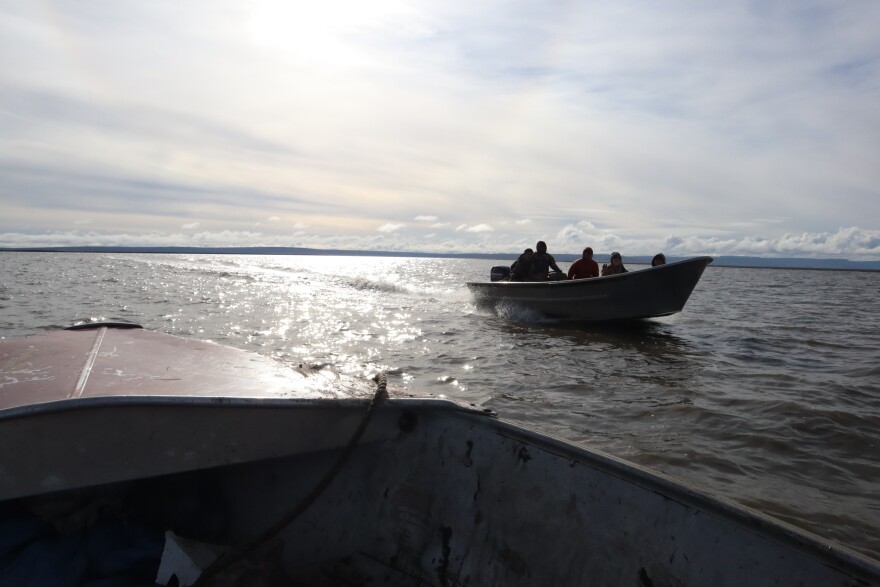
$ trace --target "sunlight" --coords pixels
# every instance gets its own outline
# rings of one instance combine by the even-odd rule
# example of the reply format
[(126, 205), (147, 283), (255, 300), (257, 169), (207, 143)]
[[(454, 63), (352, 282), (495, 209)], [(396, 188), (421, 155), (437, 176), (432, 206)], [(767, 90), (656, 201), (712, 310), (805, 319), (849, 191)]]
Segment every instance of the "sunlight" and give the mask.
[(364, 59), (363, 48), (356, 45), (367, 36), (390, 26), (401, 16), (401, 7), (396, 0), (381, 0), (374, 2), (359, 2), (355, 0), (327, 0), (320, 2), (287, 2), (283, 0), (259, 0), (247, 28), (254, 42), (267, 48), (284, 52), (307, 61), (336, 64), (352, 64)]

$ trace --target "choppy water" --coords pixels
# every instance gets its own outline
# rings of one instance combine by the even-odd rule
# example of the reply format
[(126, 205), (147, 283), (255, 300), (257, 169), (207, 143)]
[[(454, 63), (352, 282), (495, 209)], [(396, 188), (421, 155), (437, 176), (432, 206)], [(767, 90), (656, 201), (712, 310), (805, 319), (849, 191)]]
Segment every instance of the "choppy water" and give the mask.
[(121, 319), (142, 323), (146, 328), (216, 341), (293, 362), (327, 363), (344, 372), (368, 376), (385, 369), (395, 385), (479, 403), (532, 428), (639, 463), (770, 514), (880, 559), (880, 295), (880, 273), (708, 268), (682, 314), (627, 328), (575, 329), (544, 322), (528, 314), (499, 317), (475, 308), (463, 282), (487, 279), (490, 261), (404, 258), (0, 253), (0, 337), (27, 335), (89, 319)]

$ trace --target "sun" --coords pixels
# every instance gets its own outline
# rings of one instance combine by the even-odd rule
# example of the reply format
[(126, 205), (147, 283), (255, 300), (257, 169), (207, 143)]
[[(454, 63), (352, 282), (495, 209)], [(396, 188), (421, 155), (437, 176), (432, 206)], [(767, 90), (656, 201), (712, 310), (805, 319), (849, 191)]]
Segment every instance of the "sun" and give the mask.
[(331, 0), (311, 1), (257, 0), (247, 26), (249, 36), (255, 44), (272, 50), (284, 52), (303, 60), (340, 64), (356, 62), (361, 52), (357, 44), (370, 35), (380, 31), (395, 11), (395, 2), (360, 2), (356, 0)]

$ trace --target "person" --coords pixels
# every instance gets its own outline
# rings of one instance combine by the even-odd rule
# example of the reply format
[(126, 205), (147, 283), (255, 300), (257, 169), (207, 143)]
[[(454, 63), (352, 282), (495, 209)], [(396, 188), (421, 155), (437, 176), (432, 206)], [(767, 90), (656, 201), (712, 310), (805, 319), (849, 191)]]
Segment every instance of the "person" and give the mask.
[(554, 257), (547, 252), (547, 244), (543, 241), (538, 241), (536, 245), (536, 250), (533, 257), (532, 268), (532, 275), (531, 280), (536, 281), (548, 281), (548, 270), (552, 269), (564, 279), (566, 274), (557, 266)]
[(577, 259), (569, 268), (568, 275), (568, 279), (581, 279), (595, 277), (599, 277), (599, 267), (597, 262), (593, 258), (593, 249), (587, 246), (583, 251), (581, 259)]
[(654, 256), (652, 260), (651, 265), (653, 267), (666, 264), (666, 259), (664, 253), (659, 253)]
[(525, 250), (511, 266), (511, 270), (510, 281), (531, 281), (533, 261), (533, 250), (530, 248), (526, 248)]
[(612, 252), (610, 259), (610, 264), (603, 264), (601, 275), (604, 276), (621, 274), (629, 271), (624, 267), (621, 254), (618, 252)]

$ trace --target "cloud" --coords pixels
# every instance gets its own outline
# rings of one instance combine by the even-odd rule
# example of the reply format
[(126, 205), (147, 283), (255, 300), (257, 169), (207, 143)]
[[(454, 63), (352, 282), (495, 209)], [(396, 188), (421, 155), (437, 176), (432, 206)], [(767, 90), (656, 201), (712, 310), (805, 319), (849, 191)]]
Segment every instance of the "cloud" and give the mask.
[(242, 246), (242, 243), (250, 243), (250, 246), (266, 246), (277, 244), (260, 233), (249, 231), (230, 231), (187, 233), (146, 232), (141, 234), (109, 233), (74, 230), (40, 234), (0, 233), (0, 246), (21, 247), (54, 246), (187, 246)]
[[(486, 232), (483, 236), (495, 236), (496, 240), (463, 246), (459, 239), (443, 239), (439, 234), (403, 236), (390, 243), (380, 236), (322, 235), (300, 231), (295, 234), (296, 242), (291, 242), (291, 234), (282, 232), (276, 234), (252, 231), (153, 232), (133, 233), (104, 233), (92, 230), (68, 230), (45, 233), (0, 232), (0, 247), (83, 246), (291, 246), (331, 249), (387, 250), (439, 253), (507, 252), (513, 254), (534, 243)], [(846, 258), (853, 260), (875, 260), (880, 258), (880, 231), (846, 227), (832, 232), (788, 234), (778, 238), (749, 237), (731, 237), (671, 236), (655, 239), (628, 239), (610, 232), (601, 233), (588, 241), (568, 245), (552, 240), (547, 242), (552, 253), (580, 254), (584, 246), (590, 246), (601, 256), (617, 249), (627, 255), (649, 255), (662, 251), (668, 255), (689, 256), (702, 254), (777, 257)]]
[(557, 239), (566, 245), (575, 246), (585, 241), (599, 239), (608, 239), (607, 235), (602, 235), (591, 222), (582, 220), (574, 224), (570, 224), (563, 227), (557, 234)]
[(843, 227), (833, 232), (786, 234), (776, 238), (769, 238), (754, 236), (726, 238), (720, 237), (678, 237), (672, 236), (665, 239), (660, 248), (678, 254), (689, 255), (703, 253), (718, 255), (763, 256), (771, 257), (846, 258), (853, 260), (865, 259), (876, 259), (880, 254), (880, 230), (867, 230), (854, 227)]
[[(196, 216), (206, 234), (282, 240), (292, 238), (281, 219), (296, 218), (297, 240), (382, 247), (381, 233), (395, 233), (395, 245), (465, 251), (515, 251), (542, 234), (553, 250), (612, 247), (649, 253), (667, 247), (682, 251), (746, 251), (770, 255), (879, 255), (874, 238), (880, 211), (878, 80), (880, 76), (879, 4), (817, 0), (809, 11), (794, 3), (761, 6), (741, 0), (716, 5), (540, 4), (490, 2), (475, 14), (463, 0), (388, 2), (366, 8), (353, 2), (308, 9), (295, 3), (212, 3), (196, 0), (182, 8), (161, 3), (130, 3), (108, 12), (100, 3), (23, 3), (0, 13), (0, 57), (0, 87), (0, 232), (21, 239), (124, 234), (188, 240), (180, 227)], [(376, 228), (376, 209), (387, 219), (414, 219), (411, 228), (430, 227), (439, 241), (429, 243), (396, 220)], [(93, 231), (67, 232), (72, 218), (88, 218)]]
[(201, 224), (197, 222), (193, 222), (191, 223), (184, 224), (180, 227), (187, 230), (192, 230), (198, 228)]
[(456, 227), (455, 231), (459, 232), (476, 233), (480, 233), (493, 232), (494, 228), (487, 224), (470, 225), (466, 224), (462, 224)]
[(405, 224), (401, 223), (395, 223), (391, 222), (393, 223), (388, 223), (384, 224), (377, 229), (379, 232), (386, 233), (392, 233), (398, 231), (406, 226)]

